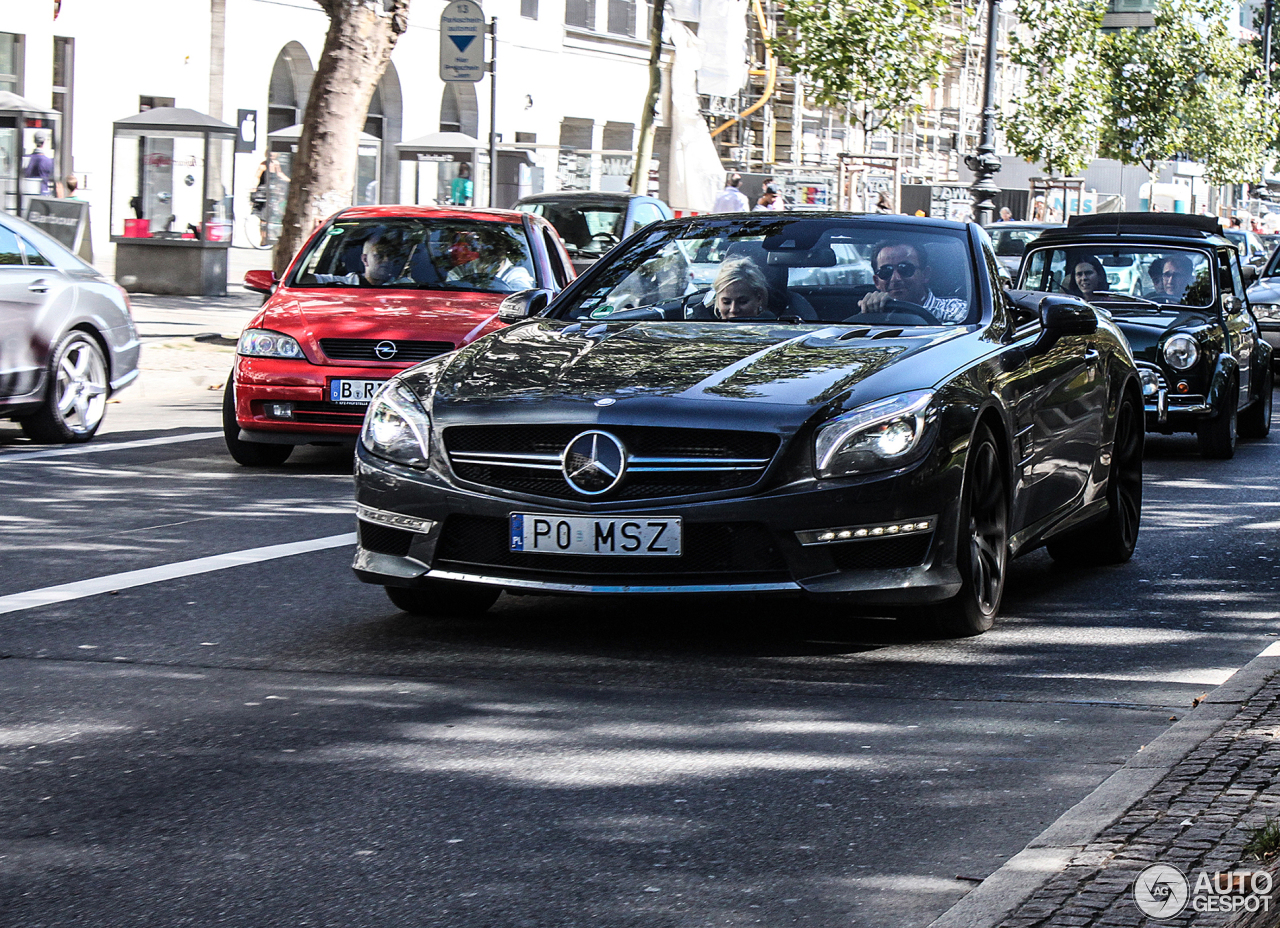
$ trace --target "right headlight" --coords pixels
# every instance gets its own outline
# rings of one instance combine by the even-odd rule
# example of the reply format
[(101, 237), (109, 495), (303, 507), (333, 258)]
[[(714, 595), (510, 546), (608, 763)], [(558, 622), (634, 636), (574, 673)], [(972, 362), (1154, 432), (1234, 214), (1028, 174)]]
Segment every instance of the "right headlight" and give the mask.
[(414, 394), (402, 383), (393, 378), (374, 396), (366, 413), (360, 436), (361, 443), (370, 453), (395, 462), (421, 469), (428, 467), (430, 442), (430, 419)]
[(927, 446), (924, 437), (933, 420), (929, 407), (934, 395), (929, 391), (916, 391), (887, 398), (850, 411), (819, 426), (815, 436), (815, 467), (819, 477), (836, 477), (900, 467), (918, 458)]
[(1181, 371), (1189, 369), (1195, 365), (1199, 357), (1199, 349), (1195, 339), (1187, 334), (1175, 334), (1167, 339), (1163, 348), (1163, 355), (1166, 362), (1171, 368)]
[(249, 328), (243, 331), (238, 341), (237, 352), (240, 356), (298, 359), (305, 359), (305, 355), (296, 339), (291, 336), (270, 330)]
[(1255, 315), (1259, 321), (1280, 322), (1280, 304), (1264, 303), (1253, 303), (1252, 305)]

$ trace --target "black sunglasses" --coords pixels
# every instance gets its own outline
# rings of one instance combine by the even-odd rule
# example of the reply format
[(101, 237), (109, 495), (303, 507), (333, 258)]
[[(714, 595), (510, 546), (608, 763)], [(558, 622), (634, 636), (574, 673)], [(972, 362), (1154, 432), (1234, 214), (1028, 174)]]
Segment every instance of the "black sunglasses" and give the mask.
[(875, 270), (875, 276), (883, 281), (889, 281), (896, 270), (902, 279), (909, 279), (914, 276), (918, 268), (913, 264), (908, 262), (904, 262), (894, 265), (890, 264), (881, 266)]

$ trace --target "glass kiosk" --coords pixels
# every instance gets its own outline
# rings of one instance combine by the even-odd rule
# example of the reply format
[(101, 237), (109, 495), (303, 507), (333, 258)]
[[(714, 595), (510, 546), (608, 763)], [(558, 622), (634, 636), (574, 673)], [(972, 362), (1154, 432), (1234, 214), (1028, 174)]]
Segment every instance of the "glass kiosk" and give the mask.
[[(382, 141), (371, 134), (360, 132), (357, 150), (356, 178), (352, 196), (352, 204), (358, 206), (375, 205), (380, 202), (379, 190)], [(273, 131), (268, 136), (270, 152), (275, 154), (281, 171), (286, 178), (291, 177), (293, 172), (293, 160), (297, 152), (302, 129), (300, 124)]]
[(190, 109), (163, 107), (146, 111), (114, 122), (110, 231), (116, 250), (116, 279), (127, 291), (163, 294), (219, 296), (226, 294), (227, 261), (233, 223), (234, 149), (237, 128)]
[(43, 108), (12, 92), (2, 91), (0, 95), (0, 210), (22, 216), (27, 199), (38, 196), (55, 196), (53, 184), (58, 181), (57, 154), (60, 138), (57, 112)]

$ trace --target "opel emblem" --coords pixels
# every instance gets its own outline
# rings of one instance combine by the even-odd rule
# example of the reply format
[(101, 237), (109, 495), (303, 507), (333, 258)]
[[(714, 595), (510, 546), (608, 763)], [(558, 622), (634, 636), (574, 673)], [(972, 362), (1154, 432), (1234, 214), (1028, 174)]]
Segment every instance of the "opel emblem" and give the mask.
[(397, 346), (393, 341), (387, 340), (383, 340), (376, 345), (374, 351), (378, 359), (386, 361), (392, 360), (398, 352)]
[(587, 431), (576, 436), (566, 447), (562, 456), (562, 470), (568, 484), (581, 494), (591, 496), (604, 494), (618, 485), (626, 469), (627, 453), (620, 440), (608, 432), (598, 431)]

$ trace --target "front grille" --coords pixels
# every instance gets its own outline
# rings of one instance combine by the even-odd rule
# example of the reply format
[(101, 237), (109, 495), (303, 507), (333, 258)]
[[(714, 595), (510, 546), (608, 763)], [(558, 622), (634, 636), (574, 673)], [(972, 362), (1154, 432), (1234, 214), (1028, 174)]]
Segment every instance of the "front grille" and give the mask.
[(303, 401), (294, 403), (294, 414), (293, 421), (314, 424), (347, 425), (358, 429), (362, 425), (367, 406), (361, 405), (338, 404), (323, 402)]
[[(627, 471), (620, 486), (604, 497), (613, 500), (653, 499), (746, 488), (759, 482), (779, 445), (778, 436), (765, 433), (659, 427), (609, 426), (603, 429), (617, 436), (628, 450)], [(574, 437), (588, 429), (579, 425), (550, 425), (542, 426), (472, 426), (447, 428), (442, 437), (454, 472), (460, 479), (485, 486), (558, 499), (584, 499), (564, 478), (561, 468), (561, 454)]]
[(414, 537), (414, 532), (387, 526), (379, 525), (362, 520), (357, 520), (360, 545), (368, 551), (402, 557), (407, 555)]
[(913, 535), (849, 542), (831, 545), (829, 549), (836, 568), (843, 570), (878, 570), (915, 567), (923, 563), (928, 553), (933, 537), (932, 531)]
[[(401, 363), (417, 363), (454, 350), (456, 346), (452, 342), (383, 339), (355, 339), (327, 338), (320, 340), (320, 346), (325, 356), (331, 360)], [(376, 352), (376, 346), (388, 342), (394, 344), (396, 350), (393, 357), (381, 359)]]
[(675, 577), (686, 583), (700, 579), (720, 583), (749, 579), (754, 582), (781, 582), (790, 578), (784, 561), (776, 549), (768, 529), (757, 523), (685, 523), (682, 540), (682, 553), (679, 557), (607, 556), (540, 554), (509, 551), (508, 522), (502, 519), (452, 514), (445, 522), (435, 556), (435, 568), (498, 568), (511, 575), (529, 573), (569, 578), (577, 575), (598, 583), (613, 578), (624, 583), (640, 574), (650, 576), (657, 582), (663, 577)]

